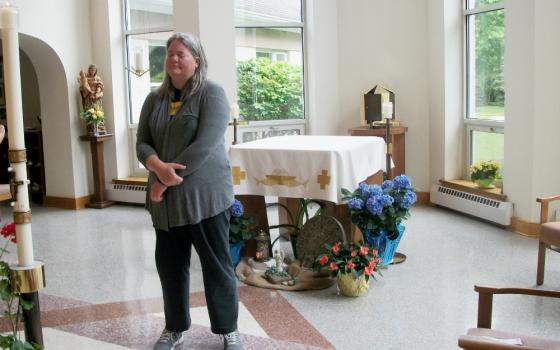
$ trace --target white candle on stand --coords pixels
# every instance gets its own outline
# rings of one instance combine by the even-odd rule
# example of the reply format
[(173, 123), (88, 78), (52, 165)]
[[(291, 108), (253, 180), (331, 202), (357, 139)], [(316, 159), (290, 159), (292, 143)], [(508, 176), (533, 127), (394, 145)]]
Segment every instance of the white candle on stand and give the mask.
[(230, 107), (230, 114), (233, 120), (238, 120), (239, 116), (239, 106), (236, 104), (232, 104)]
[(140, 49), (135, 52), (135, 59), (134, 66), (135, 70), (140, 71), (144, 71), (145, 68), (144, 65), (143, 51), (144, 50)]
[(382, 107), (382, 117), (386, 119), (392, 119), (393, 109), (393, 103), (391, 102), (383, 102)]
[[(8, 4), (0, 7), (0, 26), (2, 30), (2, 40), (4, 79), (5, 86), (4, 91), (6, 104), (7, 118), (9, 133), (9, 150), (25, 150), (22, 101), (19, 50), (18, 31), (19, 23), (18, 10)], [(31, 266), (34, 261), (31, 228), (31, 223), (16, 224), (17, 249), (19, 266)], [(27, 171), (25, 162), (14, 162), (11, 166), (15, 173), (15, 181), (24, 181), (24, 185), (17, 185), (17, 196), (13, 211), (23, 213), (30, 211), (29, 205)]]

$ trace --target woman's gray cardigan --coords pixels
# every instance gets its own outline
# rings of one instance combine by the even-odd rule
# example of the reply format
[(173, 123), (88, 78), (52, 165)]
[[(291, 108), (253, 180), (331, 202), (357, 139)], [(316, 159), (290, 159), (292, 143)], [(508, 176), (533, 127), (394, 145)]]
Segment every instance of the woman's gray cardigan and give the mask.
[(154, 228), (167, 230), (172, 227), (198, 223), (202, 220), (216, 215), (230, 207), (233, 201), (233, 191), (229, 159), (226, 152), (224, 137), (229, 118), (229, 105), (223, 88), (208, 80), (201, 90), (182, 104), (173, 117), (169, 116), (170, 97), (161, 98), (158, 94), (153, 92), (148, 95), (142, 108), (138, 126), (136, 148), (138, 160), (145, 166), (146, 157), (156, 153), (162, 161), (184, 164), (186, 169), (177, 171), (178, 175), (184, 177), (181, 185), (169, 187), (166, 191), (162, 203), (152, 202), (149, 197), (149, 190), (156, 178), (155, 173), (149, 172), (146, 205), (152, 217)]

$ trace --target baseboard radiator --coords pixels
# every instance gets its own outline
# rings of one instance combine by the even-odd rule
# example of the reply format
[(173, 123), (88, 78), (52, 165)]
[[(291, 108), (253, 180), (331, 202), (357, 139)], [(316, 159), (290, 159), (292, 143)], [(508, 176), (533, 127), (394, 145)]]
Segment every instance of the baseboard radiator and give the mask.
[(109, 183), (111, 184), (107, 184), (107, 196), (109, 200), (117, 202), (130, 203), (140, 204), (144, 204), (146, 199), (146, 185), (139, 185), (117, 184)]
[(451, 188), (438, 184), (433, 184), (430, 193), (430, 201), (435, 204), (480, 218), (500, 225), (507, 226), (511, 225), (511, 218), (513, 214), (513, 203), (489, 198)]

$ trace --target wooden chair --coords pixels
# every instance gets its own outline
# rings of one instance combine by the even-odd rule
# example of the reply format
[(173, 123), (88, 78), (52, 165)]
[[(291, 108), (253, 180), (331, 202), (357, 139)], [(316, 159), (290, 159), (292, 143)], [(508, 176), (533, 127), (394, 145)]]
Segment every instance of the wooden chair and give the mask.
[(542, 285), (544, 280), (545, 259), (546, 255), (546, 248), (550, 248), (551, 246), (560, 247), (560, 222), (556, 221), (552, 222), (548, 222), (548, 215), (549, 203), (560, 199), (560, 196), (554, 196), (552, 197), (541, 197), (537, 198), (537, 202), (541, 203), (540, 221), (541, 225), (540, 230), (538, 254), (537, 271), (537, 285)]
[[(474, 290), (479, 293), (478, 308), (478, 317), (477, 328), (468, 329), (467, 335), (460, 336), (458, 342), (459, 347), (469, 350), (511, 350), (556, 349), (560, 349), (560, 341), (542, 338), (527, 336), (495, 330), (491, 329), (492, 307), (492, 303), (494, 294), (517, 294), (548, 297), (560, 298), (560, 291), (554, 291), (530, 288), (501, 288), (475, 285)], [(510, 345), (503, 342), (507, 339), (521, 339), (522, 345)], [(526, 315), (518, 315), (523, 318)]]

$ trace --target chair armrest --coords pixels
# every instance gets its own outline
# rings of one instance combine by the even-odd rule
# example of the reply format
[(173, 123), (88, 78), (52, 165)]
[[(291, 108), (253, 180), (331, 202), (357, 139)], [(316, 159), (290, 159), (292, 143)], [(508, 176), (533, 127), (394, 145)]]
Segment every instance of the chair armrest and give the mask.
[(523, 288), (501, 287), (486, 286), (480, 285), (475, 285), (474, 290), (479, 293), (498, 294), (516, 294), (538, 296), (560, 298), (560, 291), (534, 288)]
[(541, 204), (540, 223), (544, 223), (548, 221), (548, 213), (549, 203), (558, 200), (560, 200), (560, 195), (558, 196), (544, 197), (539, 197), (535, 200)]
[(544, 202), (548, 203), (553, 201), (560, 200), (560, 195), (556, 196), (546, 197), (539, 197), (537, 198), (537, 202), (544, 203)]
[(464, 349), (469, 350), (532, 350), (539, 350), (539, 348), (524, 346), (514, 345), (502, 344), (490, 341), (477, 336), (463, 335), (459, 337), (458, 342), (458, 346)]
[(478, 317), (477, 328), (491, 328), (493, 294), (515, 294), (550, 297), (560, 298), (560, 291), (531, 288), (504, 288), (488, 286), (475, 285), (474, 290), (479, 293), (478, 310)]

